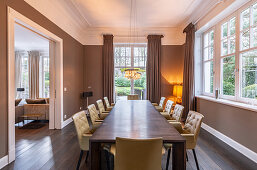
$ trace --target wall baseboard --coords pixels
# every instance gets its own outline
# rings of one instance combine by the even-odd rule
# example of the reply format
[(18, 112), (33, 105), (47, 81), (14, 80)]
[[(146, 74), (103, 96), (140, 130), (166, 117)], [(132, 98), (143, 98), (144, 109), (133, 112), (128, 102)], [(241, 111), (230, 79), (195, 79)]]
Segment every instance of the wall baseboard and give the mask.
[(62, 122), (62, 126), (61, 127), (63, 128), (69, 124), (73, 121), (71, 117), (70, 118)]
[(8, 166), (8, 155), (5, 156), (1, 158), (0, 159), (0, 169), (6, 166), (7, 164)]
[(216, 137), (220, 140), (222, 141), (234, 149), (248, 158), (254, 162), (257, 163), (257, 153), (251, 150), (239, 143), (228, 137), (220, 132), (216, 130), (204, 123), (203, 122), (201, 127), (208, 132)]

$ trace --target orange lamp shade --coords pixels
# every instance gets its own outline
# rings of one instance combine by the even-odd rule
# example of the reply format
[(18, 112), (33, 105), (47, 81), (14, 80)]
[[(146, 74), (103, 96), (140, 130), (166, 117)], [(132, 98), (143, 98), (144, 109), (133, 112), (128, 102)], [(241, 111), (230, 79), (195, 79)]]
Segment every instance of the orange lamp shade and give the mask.
[(178, 98), (182, 98), (182, 94), (183, 86), (181, 85), (174, 85), (173, 88), (173, 96), (176, 96)]

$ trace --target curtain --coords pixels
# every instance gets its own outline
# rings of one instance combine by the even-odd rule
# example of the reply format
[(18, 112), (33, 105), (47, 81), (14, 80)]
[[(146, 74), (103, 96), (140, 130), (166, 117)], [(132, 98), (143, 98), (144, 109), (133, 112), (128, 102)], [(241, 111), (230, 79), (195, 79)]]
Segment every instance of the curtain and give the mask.
[(103, 96), (108, 98), (111, 101), (109, 102), (113, 102), (113, 98), (114, 92), (113, 94), (114, 84), (114, 61), (113, 42), (113, 35), (103, 35), (103, 73)]
[(148, 39), (147, 58), (147, 65), (146, 69), (147, 79), (147, 99), (151, 101), (152, 102), (156, 102), (160, 101), (161, 93), (161, 38), (164, 36), (160, 35), (148, 35), (147, 39)]
[(29, 88), (30, 86), (29, 92), (30, 98), (33, 99), (39, 98), (39, 67), (40, 55), (38, 51), (29, 51), (28, 54), (29, 58), (28, 63), (29, 61)]
[(18, 97), (17, 90), (17, 88), (21, 88), (22, 83), (21, 82), (22, 66), (21, 67), (22, 61), (22, 53), (18, 51), (15, 51), (15, 86), (16, 98)]
[(184, 113), (182, 118), (185, 120), (190, 109), (191, 110), (195, 110), (195, 97), (194, 78), (194, 53), (195, 33), (195, 27), (191, 22), (183, 31), (183, 33), (186, 33), (185, 53), (184, 62), (183, 82), (183, 89), (182, 100), (182, 104), (184, 107)]

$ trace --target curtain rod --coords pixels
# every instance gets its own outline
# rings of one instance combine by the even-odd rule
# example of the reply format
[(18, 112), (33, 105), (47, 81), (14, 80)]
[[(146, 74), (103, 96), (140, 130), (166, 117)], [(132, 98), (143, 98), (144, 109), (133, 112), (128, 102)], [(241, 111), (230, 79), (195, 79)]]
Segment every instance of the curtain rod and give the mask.
[(50, 41), (54, 41), (49, 38), (39, 33), (24, 25), (16, 21), (15, 20), (15, 24), (17, 24), (26, 29), (42, 37), (43, 38), (44, 38)]

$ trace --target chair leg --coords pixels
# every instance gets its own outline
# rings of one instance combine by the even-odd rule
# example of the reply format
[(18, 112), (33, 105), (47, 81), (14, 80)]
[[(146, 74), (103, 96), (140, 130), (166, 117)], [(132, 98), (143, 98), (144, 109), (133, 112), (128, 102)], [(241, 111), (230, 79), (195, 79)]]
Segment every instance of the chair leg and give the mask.
[(77, 166), (76, 170), (79, 170), (82, 157), (84, 152), (82, 151), (84, 150), (81, 150), (79, 158), (77, 165)]
[(193, 151), (195, 161), (197, 168), (197, 170), (199, 170), (199, 168), (198, 161), (196, 156), (195, 149), (192, 149)]
[(89, 151), (87, 151), (86, 156), (85, 162), (86, 164), (88, 159), (89, 153)]
[(166, 166), (166, 170), (168, 170), (170, 158), (171, 148), (169, 148), (168, 151), (167, 159)]
[(107, 166), (107, 170), (110, 170), (110, 166), (109, 153), (107, 150), (104, 150), (106, 159)]
[(188, 162), (188, 156), (186, 151), (186, 159)]

